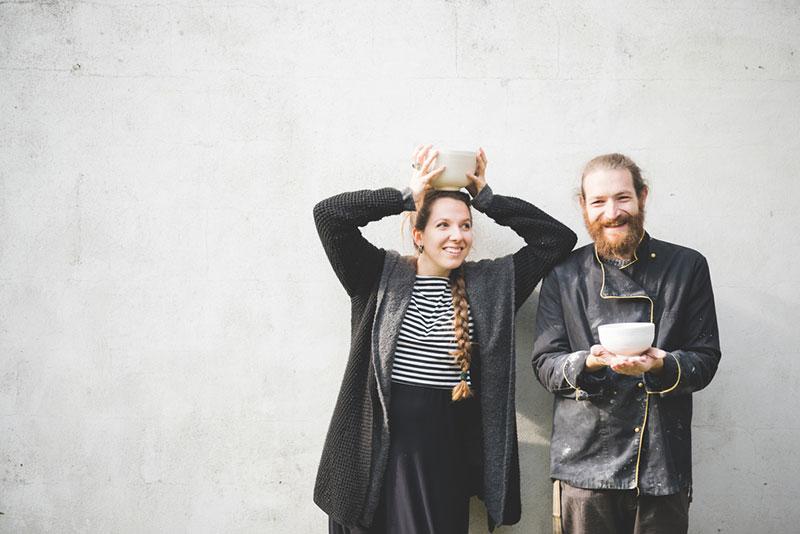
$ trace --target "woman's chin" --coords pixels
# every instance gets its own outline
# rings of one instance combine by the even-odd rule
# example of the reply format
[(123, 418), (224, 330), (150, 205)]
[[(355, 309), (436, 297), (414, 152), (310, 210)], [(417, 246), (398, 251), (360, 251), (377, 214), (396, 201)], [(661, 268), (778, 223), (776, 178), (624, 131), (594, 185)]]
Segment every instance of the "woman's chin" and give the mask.
[(446, 270), (453, 270), (458, 268), (462, 265), (464, 261), (464, 257), (459, 257), (457, 258), (447, 258), (442, 260), (439, 264), (439, 266)]

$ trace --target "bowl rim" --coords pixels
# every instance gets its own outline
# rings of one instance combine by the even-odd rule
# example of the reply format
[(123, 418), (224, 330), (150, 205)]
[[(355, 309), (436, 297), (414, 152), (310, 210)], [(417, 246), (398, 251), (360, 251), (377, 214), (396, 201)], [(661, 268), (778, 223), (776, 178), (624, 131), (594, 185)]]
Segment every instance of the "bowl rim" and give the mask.
[(623, 323), (611, 323), (603, 324), (598, 326), (598, 332), (601, 327), (605, 330), (618, 330), (618, 329), (635, 327), (640, 328), (654, 326), (656, 325), (652, 322), (627, 322)]
[(438, 151), (438, 155), (446, 154), (450, 155), (471, 156), (475, 156), (477, 153), (477, 151), (460, 150), (450, 149), (441, 149)]

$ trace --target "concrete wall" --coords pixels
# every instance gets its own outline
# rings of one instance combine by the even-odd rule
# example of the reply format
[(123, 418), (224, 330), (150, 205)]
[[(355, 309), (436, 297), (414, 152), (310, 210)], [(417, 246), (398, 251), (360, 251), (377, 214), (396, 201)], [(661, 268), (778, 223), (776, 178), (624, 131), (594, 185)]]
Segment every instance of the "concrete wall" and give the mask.
[[(323, 532), (326, 518), (311, 502), (313, 479), (348, 345), (348, 301), (328, 266), (310, 218), (314, 202), (341, 190), (406, 185), (412, 146), (427, 141), (458, 148), (486, 147), (490, 160), (489, 181), (497, 191), (531, 199), (585, 235), (572, 194), (580, 164), (600, 152), (622, 150), (640, 162), (652, 184), (647, 228), (656, 237), (697, 248), (707, 256), (713, 273), (724, 354), (717, 379), (694, 399), (695, 501), (691, 509), (692, 533), (784, 533), (800, 522), (796, 412), (800, 367), (796, 347), (799, 307), (797, 207), (800, 190), (800, 9), (796, 1), (645, 2), (511, 1), (309, 2), (249, 0), (231, 1), (0, 1), (0, 513), (1, 532)], [(523, 522), (500, 533), (545, 533), (550, 523), (546, 459), (552, 402), (529, 370), (535, 297), (519, 316), (518, 403), (524, 500)], [(516, 235), (480, 217), (475, 257), (506, 254), (520, 245)], [(399, 217), (369, 226), (367, 236), (386, 247), (403, 248)], [(481, 533), (485, 516), (475, 502), (472, 531)]]

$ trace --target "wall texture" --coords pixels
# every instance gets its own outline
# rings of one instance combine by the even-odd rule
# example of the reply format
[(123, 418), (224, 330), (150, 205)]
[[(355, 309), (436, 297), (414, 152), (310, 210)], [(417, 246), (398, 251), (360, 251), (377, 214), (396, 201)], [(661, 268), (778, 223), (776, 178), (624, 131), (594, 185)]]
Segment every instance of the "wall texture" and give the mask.
[[(434, 1), (372, 2), (367, 1), (0, 1), (0, 513), (0, 532), (323, 532), (326, 517), (310, 502), (315, 471), (344, 363), (348, 340), (348, 301), (327, 264), (310, 218), (314, 202), (341, 190), (406, 185), (412, 146), (425, 140), (456, 148), (485, 147), (490, 159), (488, 177), (495, 190), (530, 199), (574, 227), (587, 242), (573, 194), (580, 165), (592, 156), (611, 150), (627, 152), (642, 165), (652, 185), (647, 228), (656, 237), (698, 248), (712, 268), (724, 354), (716, 381), (694, 397), (695, 500), (691, 509), (691, 533), (783, 533), (799, 522), (796, 393), (800, 377), (796, 322), (800, 313), (800, 235), (796, 230), (800, 175), (800, 4), (791, 0), (729, 0), (724, 2)], [(523, 522), (500, 533), (546, 533), (550, 521), (547, 452), (552, 402), (529, 370), (535, 296), (519, 316), (518, 402), (524, 501)], [(480, 216), (475, 257), (506, 254), (521, 244), (517, 237)], [(400, 217), (369, 226), (367, 236), (387, 247), (403, 249)], [(485, 517), (475, 501), (472, 531), (482, 533)]]

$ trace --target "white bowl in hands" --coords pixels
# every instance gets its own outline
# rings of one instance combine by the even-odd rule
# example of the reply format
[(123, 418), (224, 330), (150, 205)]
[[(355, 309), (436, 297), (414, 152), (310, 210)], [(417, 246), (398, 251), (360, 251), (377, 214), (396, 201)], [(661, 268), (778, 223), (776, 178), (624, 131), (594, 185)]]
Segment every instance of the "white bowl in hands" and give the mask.
[(469, 180), (466, 174), (474, 174), (477, 168), (477, 159), (476, 152), (470, 151), (460, 151), (444, 149), (440, 150), (435, 163), (431, 168), (437, 168), (443, 166), (447, 166), (443, 173), (431, 182), (431, 186), (435, 189), (444, 190), (458, 190), (469, 185)]
[(598, 332), (600, 343), (604, 348), (613, 353), (618, 355), (633, 356), (642, 354), (651, 347), (654, 339), (655, 325), (649, 322), (634, 322), (632, 323), (615, 323), (600, 325), (598, 328)]

